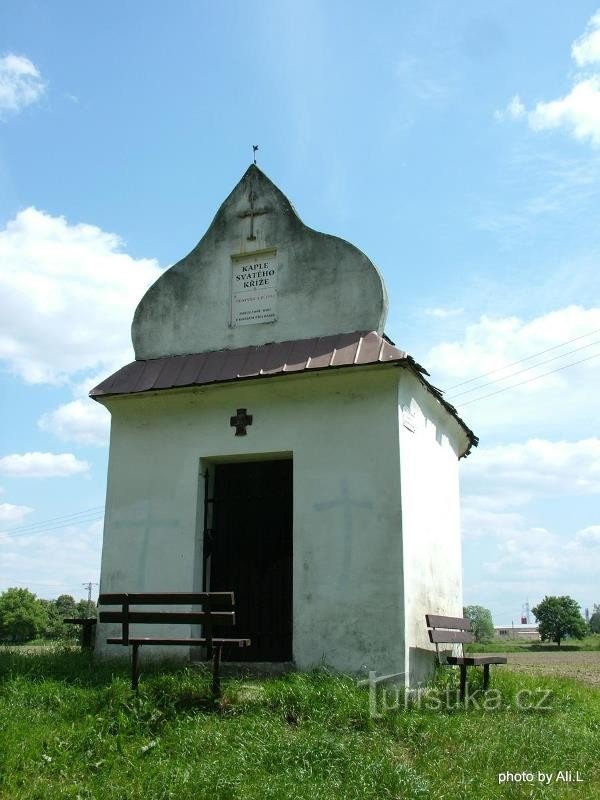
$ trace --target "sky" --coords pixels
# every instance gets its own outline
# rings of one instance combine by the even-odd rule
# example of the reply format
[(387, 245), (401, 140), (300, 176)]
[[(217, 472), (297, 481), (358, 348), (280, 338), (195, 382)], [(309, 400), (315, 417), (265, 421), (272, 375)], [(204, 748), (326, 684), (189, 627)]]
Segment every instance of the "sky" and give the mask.
[(83, 582), (98, 582), (110, 415), (86, 396), (92, 386), (133, 358), (129, 326), (139, 298), (160, 273), (191, 251), (248, 165), (257, 142), (259, 167), (289, 196), (306, 225), (347, 239), (368, 254), (384, 275), (390, 299), (387, 334), (421, 363), (480, 438), (480, 446), (460, 465), (465, 603), (489, 607), (497, 625), (517, 623), (525, 602), (533, 606), (546, 594), (571, 594), (584, 608), (600, 602), (600, 413), (600, 9), (596, 3), (528, 2), (287, 2), (145, 2), (81, 4), (5, 0), (0, 7), (0, 590), (25, 585), (41, 597), (84, 596)]

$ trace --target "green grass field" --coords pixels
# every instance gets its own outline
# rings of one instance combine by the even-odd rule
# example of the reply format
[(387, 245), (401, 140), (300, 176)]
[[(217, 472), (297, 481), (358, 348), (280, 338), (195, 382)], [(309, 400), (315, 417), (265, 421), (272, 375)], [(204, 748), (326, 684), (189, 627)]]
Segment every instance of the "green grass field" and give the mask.
[(560, 648), (552, 642), (529, 641), (509, 638), (505, 639), (495, 638), (490, 643), (465, 645), (465, 649), (471, 652), (494, 652), (503, 653), (540, 652), (544, 653), (553, 652), (600, 651), (600, 635), (590, 635), (583, 639), (565, 639), (562, 643)]
[[(208, 696), (209, 675), (195, 668), (144, 668), (138, 697), (130, 691), (127, 665), (116, 663), (95, 663), (83, 653), (51, 650), (45, 653), (0, 651), (0, 799), (160, 800), (242, 800), (348, 800), (368, 798), (432, 798), (576, 798), (595, 800), (600, 797), (600, 689), (575, 680), (516, 673), (504, 667), (493, 670), (492, 684), (503, 707), (495, 711), (455, 706), (440, 711), (426, 708), (448, 688), (454, 698), (454, 670), (443, 670), (435, 692), (425, 702), (385, 713), (379, 720), (370, 718), (368, 692), (351, 678), (318, 671), (267, 679), (225, 679), (223, 700), (215, 705)], [(498, 784), (498, 773), (524, 771), (553, 773), (580, 770), (583, 783)], [(550, 690), (548, 711), (520, 710), (514, 706), (516, 693), (525, 688), (537, 702), (540, 690)]]

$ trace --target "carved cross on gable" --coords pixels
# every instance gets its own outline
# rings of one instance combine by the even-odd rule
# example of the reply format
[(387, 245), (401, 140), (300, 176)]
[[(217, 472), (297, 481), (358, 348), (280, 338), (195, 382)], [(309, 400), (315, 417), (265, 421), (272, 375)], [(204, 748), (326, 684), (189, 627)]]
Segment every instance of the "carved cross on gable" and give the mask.
[(247, 426), (251, 425), (253, 420), (253, 416), (247, 414), (245, 408), (237, 409), (237, 415), (230, 417), (230, 426), (235, 428), (235, 436), (244, 436), (248, 434), (246, 430)]
[(242, 219), (250, 216), (250, 234), (246, 240), (253, 241), (257, 239), (254, 233), (254, 218), (271, 212), (269, 208), (259, 209), (255, 209), (254, 205), (256, 198), (253, 190), (251, 190), (249, 196), (250, 209), (243, 212), (239, 215)]

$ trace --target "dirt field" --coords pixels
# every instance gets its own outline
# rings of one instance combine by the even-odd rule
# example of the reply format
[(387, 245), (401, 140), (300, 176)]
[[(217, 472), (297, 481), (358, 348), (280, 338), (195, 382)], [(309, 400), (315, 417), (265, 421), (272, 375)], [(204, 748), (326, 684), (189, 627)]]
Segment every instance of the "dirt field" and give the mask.
[(526, 672), (530, 674), (536, 673), (574, 678), (596, 686), (600, 686), (600, 652), (578, 651), (567, 651), (563, 653), (559, 652), (523, 653), (507, 653), (508, 665), (513, 670)]

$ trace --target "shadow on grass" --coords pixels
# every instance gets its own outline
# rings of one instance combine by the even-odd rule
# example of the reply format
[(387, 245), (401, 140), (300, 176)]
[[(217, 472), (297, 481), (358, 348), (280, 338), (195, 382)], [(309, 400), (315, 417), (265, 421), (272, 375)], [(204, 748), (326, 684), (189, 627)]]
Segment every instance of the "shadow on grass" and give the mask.
[[(54, 680), (79, 686), (94, 687), (107, 687), (117, 678), (122, 678), (129, 682), (131, 678), (130, 663), (128, 658), (116, 659), (96, 659), (92, 653), (72, 650), (64, 647), (55, 647), (43, 652), (26, 652), (14, 650), (0, 650), (0, 683), (19, 675), (33, 681)], [(164, 659), (157, 662), (143, 663), (142, 668), (142, 679), (160, 675), (179, 674), (187, 668), (180, 662)]]
[(142, 663), (139, 690), (135, 693), (130, 687), (131, 676), (129, 659), (97, 659), (92, 653), (72, 650), (68, 648), (55, 647), (40, 651), (0, 650), (0, 687), (13, 681), (25, 681), (33, 689), (36, 685), (43, 696), (54, 682), (66, 687), (92, 691), (81, 695), (82, 702), (97, 714), (109, 707), (121, 708), (138, 715), (140, 709), (155, 708), (166, 718), (186, 712), (223, 713), (228, 709), (227, 698), (214, 698), (211, 689), (211, 671), (208, 665), (200, 664), (192, 665), (168, 658)]

